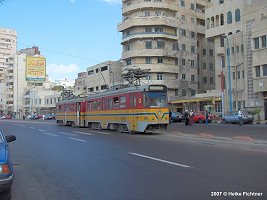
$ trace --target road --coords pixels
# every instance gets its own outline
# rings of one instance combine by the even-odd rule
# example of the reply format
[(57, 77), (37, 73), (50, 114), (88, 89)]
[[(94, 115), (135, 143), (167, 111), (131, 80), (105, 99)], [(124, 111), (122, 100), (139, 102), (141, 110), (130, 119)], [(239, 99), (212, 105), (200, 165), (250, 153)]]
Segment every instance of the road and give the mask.
[[(172, 199), (176, 200), (209, 199), (267, 199), (267, 145), (266, 126), (256, 126), (248, 132), (249, 126), (224, 126), (220, 124), (212, 124), (211, 126), (195, 125), (191, 127), (186, 127), (182, 124), (172, 124), (166, 134), (155, 134), (151, 135), (141, 134), (131, 135), (119, 133), (58, 126), (51, 122), (29, 121), (19, 121), (5, 120), (0, 122), (0, 128), (7, 134), (16, 134), (17, 140), (9, 145), (14, 163), (15, 179), (12, 188), (12, 200), (56, 200), (60, 199), (69, 200), (99, 200), (108, 199), (124, 200), (149, 199), (153, 200)], [(247, 196), (252, 194), (261, 195), (258, 197)]]

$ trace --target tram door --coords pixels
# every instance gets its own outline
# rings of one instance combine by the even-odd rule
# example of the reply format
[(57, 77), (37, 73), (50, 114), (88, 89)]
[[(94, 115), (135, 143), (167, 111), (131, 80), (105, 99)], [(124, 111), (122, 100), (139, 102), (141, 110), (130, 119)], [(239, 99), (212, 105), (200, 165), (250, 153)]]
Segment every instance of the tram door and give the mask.
[(137, 96), (135, 94), (131, 94), (130, 99), (130, 109), (131, 114), (130, 117), (131, 115), (129, 122), (130, 120), (130, 125), (132, 130), (137, 130), (137, 119), (136, 119), (137, 117), (136, 112), (137, 100)]
[(80, 116), (81, 108), (81, 103), (79, 102), (77, 103), (76, 104), (76, 125), (78, 126), (82, 125), (80, 124), (81, 120), (80, 118), (81, 114)]

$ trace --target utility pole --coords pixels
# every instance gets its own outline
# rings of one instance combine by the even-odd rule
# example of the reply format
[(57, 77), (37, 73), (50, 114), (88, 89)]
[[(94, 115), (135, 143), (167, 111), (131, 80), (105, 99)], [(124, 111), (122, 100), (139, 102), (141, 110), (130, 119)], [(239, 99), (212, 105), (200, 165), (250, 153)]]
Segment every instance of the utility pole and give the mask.
[(227, 59), (228, 75), (228, 89), (229, 105), (229, 110), (231, 113), (232, 109), (232, 92), (231, 77), (230, 62), (230, 50), (229, 43), (229, 39), (228, 37), (224, 37), (226, 38), (227, 46)]
[(223, 63), (222, 58), (223, 60), (222, 56), (219, 60), (220, 64), (221, 72), (220, 78), (221, 76), (221, 101), (222, 113), (222, 117), (224, 117), (224, 112), (225, 114), (224, 109), (225, 111), (224, 104), (224, 78), (223, 69), (223, 65), (222, 61)]

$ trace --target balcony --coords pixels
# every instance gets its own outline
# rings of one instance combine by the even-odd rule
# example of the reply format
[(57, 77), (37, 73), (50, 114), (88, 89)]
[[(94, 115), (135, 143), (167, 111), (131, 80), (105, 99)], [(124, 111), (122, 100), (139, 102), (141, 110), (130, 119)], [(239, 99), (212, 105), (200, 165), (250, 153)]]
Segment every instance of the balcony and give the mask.
[(145, 38), (143, 39), (152, 38), (161, 38), (165, 39), (164, 38), (177, 41), (177, 36), (178, 35), (169, 33), (163, 32), (135, 32), (137, 33), (132, 33), (124, 37), (123, 36), (122, 43), (123, 44), (128, 41), (134, 39), (141, 39)]
[(140, 2), (138, 3), (133, 3), (125, 4), (122, 9), (122, 14), (128, 13), (130, 12), (134, 12), (138, 10), (151, 8), (155, 9), (162, 9), (169, 10), (175, 12), (178, 10), (178, 4), (162, 2)]
[(168, 50), (164, 49), (138, 49), (140, 50), (135, 50), (127, 51), (122, 53), (122, 59), (126, 59), (134, 57), (172, 57), (177, 58), (177, 51)]
[(266, 92), (267, 90), (267, 77), (260, 77), (262, 78), (258, 78), (253, 80), (253, 86), (254, 92)]
[(121, 32), (131, 27), (140, 26), (166, 26), (173, 27), (177, 28), (178, 24), (178, 23), (177, 19), (163, 16), (148, 16), (146, 17), (134, 17), (130, 19), (125, 20), (125, 21), (118, 24), (118, 31)]
[(224, 56), (225, 54), (225, 47), (217, 47), (216, 50), (216, 55), (220, 56)]
[(197, 24), (197, 32), (204, 35), (205, 33), (205, 26), (201, 25), (202, 24)]

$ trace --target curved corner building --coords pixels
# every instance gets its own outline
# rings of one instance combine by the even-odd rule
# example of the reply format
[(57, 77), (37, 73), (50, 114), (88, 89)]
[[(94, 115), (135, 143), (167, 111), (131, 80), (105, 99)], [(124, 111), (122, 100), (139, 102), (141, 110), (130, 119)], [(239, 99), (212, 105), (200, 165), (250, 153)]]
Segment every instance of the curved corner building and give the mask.
[(165, 84), (168, 88), (168, 97), (190, 97), (195, 95), (198, 91), (198, 68), (197, 41), (200, 33), (204, 37), (205, 27), (203, 23), (205, 18), (204, 9), (207, 1), (201, 0), (198, 1), (194, 0), (190, 1), (178, 0), (122, 0), (122, 22), (118, 25), (118, 29), (122, 34), (122, 53), (123, 69), (131, 68), (150, 69), (149, 73), (142, 83)]

